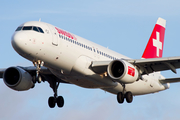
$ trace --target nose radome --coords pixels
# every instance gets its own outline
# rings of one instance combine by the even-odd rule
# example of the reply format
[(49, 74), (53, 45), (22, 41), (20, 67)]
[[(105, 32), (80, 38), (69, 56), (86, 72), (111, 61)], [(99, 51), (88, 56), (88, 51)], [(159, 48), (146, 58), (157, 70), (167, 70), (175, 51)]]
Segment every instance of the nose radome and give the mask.
[(13, 47), (18, 53), (23, 51), (25, 48), (26, 47), (25, 44), (28, 38), (26, 34), (22, 32), (16, 32), (18, 33), (14, 33), (14, 35), (12, 37), (11, 43)]

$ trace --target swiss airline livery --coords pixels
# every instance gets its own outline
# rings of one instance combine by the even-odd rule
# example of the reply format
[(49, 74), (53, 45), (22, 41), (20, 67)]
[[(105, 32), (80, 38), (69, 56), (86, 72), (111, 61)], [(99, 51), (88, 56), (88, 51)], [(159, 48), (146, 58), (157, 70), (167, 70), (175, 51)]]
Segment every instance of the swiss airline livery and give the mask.
[(158, 18), (147, 45), (141, 59), (132, 59), (106, 48), (85, 39), (76, 35), (61, 29), (50, 24), (38, 21), (33, 21), (22, 24), (18, 27), (12, 37), (11, 43), (14, 49), (18, 54), (32, 62), (34, 66), (24, 67), (20, 66), (16, 66), (0, 69), (0, 78), (3, 78), (4, 83), (10, 88), (17, 91), (24, 91), (34, 87), (37, 82), (39, 83), (47, 81), (55, 94), (48, 99), (48, 104), (50, 108), (54, 108), (57, 103), (57, 107), (63, 107), (64, 101), (63, 96), (58, 96), (57, 91), (59, 83), (75, 84), (75, 85), (86, 88), (98, 88), (116, 95), (118, 103), (123, 103), (125, 99), (127, 103), (131, 103), (133, 100), (133, 96), (148, 94), (168, 89), (170, 87), (170, 83), (180, 82), (180, 78), (169, 78), (167, 79), (160, 74), (160, 71), (169, 70), (175, 73), (177, 68), (180, 68), (180, 57), (172, 57), (162, 58), (166, 22), (163, 18)]

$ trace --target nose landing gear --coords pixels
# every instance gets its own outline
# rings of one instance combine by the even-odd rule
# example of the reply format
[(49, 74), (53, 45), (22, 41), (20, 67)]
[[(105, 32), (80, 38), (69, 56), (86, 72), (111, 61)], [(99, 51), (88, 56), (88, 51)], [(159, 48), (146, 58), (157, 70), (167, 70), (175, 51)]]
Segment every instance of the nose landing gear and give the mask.
[(40, 71), (42, 66), (44, 65), (44, 62), (40, 60), (36, 60), (38, 61), (34, 61), (33, 64), (36, 68), (36, 76), (34, 78), (33, 82), (36, 83), (36, 82), (41, 83), (42, 79), (40, 75), (39, 74)]

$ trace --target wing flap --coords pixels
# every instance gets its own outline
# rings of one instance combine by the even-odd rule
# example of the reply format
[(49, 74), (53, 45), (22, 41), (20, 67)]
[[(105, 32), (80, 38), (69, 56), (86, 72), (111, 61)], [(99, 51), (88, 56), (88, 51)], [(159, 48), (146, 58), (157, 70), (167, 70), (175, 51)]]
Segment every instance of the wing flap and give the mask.
[(158, 81), (161, 81), (159, 82), (163, 84), (166, 83), (173, 83), (180, 82), (180, 78), (170, 78), (166, 79), (162, 79)]

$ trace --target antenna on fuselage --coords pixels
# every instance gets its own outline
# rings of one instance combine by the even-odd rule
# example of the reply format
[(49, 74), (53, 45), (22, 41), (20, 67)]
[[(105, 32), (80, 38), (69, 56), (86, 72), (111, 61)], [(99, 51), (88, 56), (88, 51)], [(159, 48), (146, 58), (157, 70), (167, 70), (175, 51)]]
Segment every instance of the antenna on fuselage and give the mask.
[(41, 18), (40, 17), (39, 22), (41, 22)]

